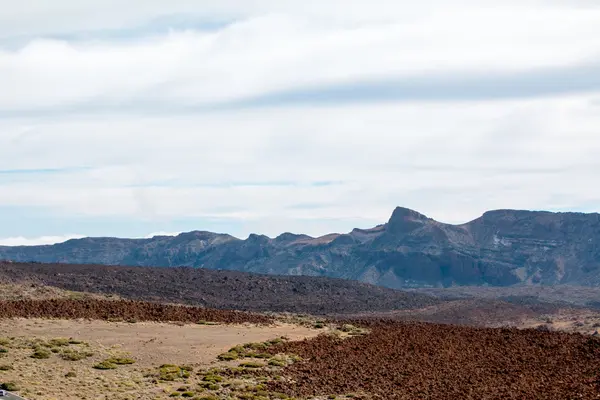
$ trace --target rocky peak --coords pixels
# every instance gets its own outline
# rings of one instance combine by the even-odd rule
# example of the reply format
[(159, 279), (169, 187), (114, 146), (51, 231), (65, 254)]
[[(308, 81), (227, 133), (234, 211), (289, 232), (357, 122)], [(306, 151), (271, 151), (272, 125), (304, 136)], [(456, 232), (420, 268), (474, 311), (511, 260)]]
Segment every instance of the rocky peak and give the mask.
[(397, 207), (392, 214), (387, 224), (386, 228), (387, 232), (395, 235), (407, 233), (423, 226), (423, 224), (429, 221), (429, 218), (419, 212), (403, 207)]

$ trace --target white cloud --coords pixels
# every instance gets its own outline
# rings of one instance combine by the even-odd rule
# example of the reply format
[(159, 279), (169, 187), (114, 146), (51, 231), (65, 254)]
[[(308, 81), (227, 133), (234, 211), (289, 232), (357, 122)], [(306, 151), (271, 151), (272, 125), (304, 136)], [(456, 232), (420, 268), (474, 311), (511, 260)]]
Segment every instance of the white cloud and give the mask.
[[(595, 204), (600, 198), (600, 189), (593, 185), (598, 165), (600, 115), (597, 108), (598, 93), (560, 94), (545, 98), (464, 101), (420, 102), (346, 104), (331, 102), (327, 107), (293, 104), (283, 107), (196, 109), (191, 107), (260, 96), (275, 91), (373, 79), (447, 77), (494, 76), (555, 67), (571, 67), (600, 61), (600, 7), (584, 2), (546, 1), (456, 1), (451, 4), (437, 0), (414, 3), (377, 0), (273, 1), (133, 1), (124, 6), (111, 0), (80, 2), (61, 0), (51, 3), (30, 0), (9, 5), (0, 18), (0, 206), (42, 209), (60, 215), (154, 220), (199, 217), (244, 222), (245, 234), (254, 231), (275, 235), (283, 231), (302, 231), (315, 235), (327, 232), (332, 220), (384, 222), (395, 205), (408, 206), (447, 222), (464, 222), (491, 208), (568, 208)], [(199, 22), (229, 20), (233, 23), (213, 30), (174, 29), (170, 32), (151, 29), (155, 21), (180, 15)], [(106, 29), (136, 30), (130, 38), (101, 34)], [(12, 238), (20, 243), (39, 239)]]
[[(288, 2), (286, 6), (277, 6), (272, 2), (258, 2), (256, 7), (243, 6), (241, 2), (231, 2), (226, 9), (233, 13), (235, 6), (245, 10), (241, 19), (217, 31), (177, 31), (157, 36), (139, 37), (124, 42), (115, 39), (76, 41), (34, 38), (18, 49), (0, 51), (0, 107), (5, 110), (27, 110), (43, 107), (108, 104), (158, 102), (163, 105), (209, 104), (252, 96), (283, 89), (361, 79), (403, 76), (436, 72), (444, 74), (525, 70), (538, 67), (561, 66), (597, 61), (600, 44), (600, 9), (524, 7), (510, 3), (502, 7), (475, 7), (471, 4), (437, 8), (433, 11), (404, 4), (377, 8), (376, 4), (357, 2), (358, 9), (369, 9), (364, 15), (340, 6), (340, 2), (325, 1), (305, 12)], [(331, 23), (314, 14), (320, 11), (330, 17), (336, 15), (353, 23)], [(151, 14), (166, 10), (142, 5)], [(417, 13), (414, 19), (403, 17), (403, 12)], [(189, 10), (191, 3), (181, 2), (182, 10)], [(76, 6), (84, 12), (92, 12), (90, 8)]]
[(15, 237), (4, 238), (0, 238), (0, 246), (22, 246), (45, 245), (50, 245), (64, 242), (71, 239), (75, 239), (82, 238), (82, 235), (63, 235), (61, 236), (44, 236), (35, 238)]

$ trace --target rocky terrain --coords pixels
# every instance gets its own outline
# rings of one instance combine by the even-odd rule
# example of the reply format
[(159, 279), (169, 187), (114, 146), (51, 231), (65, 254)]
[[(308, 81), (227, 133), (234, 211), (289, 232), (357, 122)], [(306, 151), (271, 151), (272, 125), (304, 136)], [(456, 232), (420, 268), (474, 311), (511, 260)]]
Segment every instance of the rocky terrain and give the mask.
[(420, 308), (437, 304), (441, 301), (426, 294), (410, 293), (362, 283), (337, 279), (299, 276), (289, 277), (258, 275), (232, 271), (220, 271), (192, 268), (120, 267), (97, 265), (0, 263), (0, 283), (53, 287), (73, 291), (117, 296), (124, 299), (196, 305), (210, 308), (319, 314), (350, 313)]
[(323, 276), (350, 279), (396, 288), (417, 287), (444, 287), (462, 285), (508, 286), (522, 284), (567, 284), (600, 286), (600, 214), (559, 213), (506, 210), (490, 211), (473, 221), (460, 225), (443, 224), (409, 209), (397, 208), (387, 223), (371, 229), (356, 229), (346, 234), (331, 234), (318, 238), (288, 233), (272, 238), (254, 234), (244, 241), (225, 234), (196, 231), (173, 237), (162, 236), (146, 239), (86, 238), (49, 246), (15, 247), (0, 247), (0, 259), (23, 261), (102, 264), (142, 266), (188, 266), (269, 274)]
[(49, 299), (45, 300), (18, 300), (0, 301), (0, 319), (13, 318), (43, 318), (108, 320), (131, 321), (177, 322), (194, 323), (205, 321), (235, 324), (243, 323), (266, 324), (273, 322), (273, 319), (265, 315), (253, 314), (235, 311), (211, 309), (178, 305), (169, 305), (136, 301), (88, 299), (83, 300), (65, 299)]
[(303, 398), (332, 395), (357, 394), (369, 399), (436, 399), (440, 400), (467, 399), (543, 399), (547, 400), (596, 399), (600, 394), (600, 377), (597, 366), (600, 361), (600, 339), (588, 336), (531, 330), (501, 329), (485, 329), (427, 324), (397, 323), (382, 321), (356, 324), (371, 328), (370, 334), (341, 340), (333, 336), (321, 336), (303, 341), (282, 344), (269, 350), (272, 354), (281, 353), (297, 354), (307, 361), (294, 364), (284, 369), (282, 373), (287, 379), (270, 382), (269, 389)]

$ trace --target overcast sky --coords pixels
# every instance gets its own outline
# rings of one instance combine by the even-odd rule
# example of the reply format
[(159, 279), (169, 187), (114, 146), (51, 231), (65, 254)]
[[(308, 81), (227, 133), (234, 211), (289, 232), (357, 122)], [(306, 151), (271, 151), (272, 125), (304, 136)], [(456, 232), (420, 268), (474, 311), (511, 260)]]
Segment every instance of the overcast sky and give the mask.
[(52, 243), (76, 236), (144, 237), (153, 233), (204, 230), (227, 232), (243, 238), (253, 231), (273, 236), (286, 231), (317, 235), (385, 223), (395, 206), (410, 207), (443, 222), (464, 223), (490, 209), (507, 208), (594, 212), (600, 211), (600, 1), (595, 0), (413, 1), (369, 0), (128, 0), (24, 0), (3, 3), (0, 13), (0, 244)]

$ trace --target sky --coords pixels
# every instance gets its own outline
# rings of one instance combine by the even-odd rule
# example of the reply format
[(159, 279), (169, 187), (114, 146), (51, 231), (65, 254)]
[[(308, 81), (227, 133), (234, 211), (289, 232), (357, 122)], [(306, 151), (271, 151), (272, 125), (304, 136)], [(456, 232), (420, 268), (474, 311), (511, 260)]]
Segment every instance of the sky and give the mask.
[(465, 223), (494, 208), (600, 212), (600, 28), (600, 3), (596, 0), (424, 0), (420, 1), (362, 0), (131, 0), (125, 3), (114, 0), (27, 0), (4, 3), (0, 9), (0, 245), (47, 244), (84, 236), (146, 237), (195, 230), (226, 232), (245, 239), (252, 232), (275, 236), (285, 231), (316, 235), (384, 224), (396, 206), (411, 208), (445, 223)]

